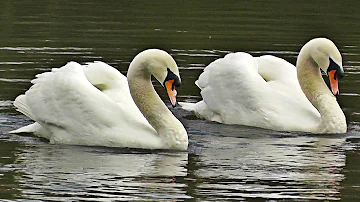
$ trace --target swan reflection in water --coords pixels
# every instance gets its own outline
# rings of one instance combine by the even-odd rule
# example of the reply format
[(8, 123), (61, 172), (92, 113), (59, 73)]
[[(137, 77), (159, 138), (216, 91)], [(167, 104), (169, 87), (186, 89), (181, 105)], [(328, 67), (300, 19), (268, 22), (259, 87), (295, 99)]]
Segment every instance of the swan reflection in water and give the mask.
[[(188, 124), (191, 140), (189, 152), (178, 152), (156, 151), (125, 149), (81, 147), (75, 146), (53, 145), (41, 145), (37, 147), (29, 148), (19, 154), (16, 163), (23, 166), (24, 174), (17, 179), (25, 190), (23, 194), (30, 198), (44, 199), (54, 197), (67, 197), (81, 199), (89, 197), (97, 197), (107, 199), (140, 199), (144, 197), (155, 199), (186, 199), (190, 198), (215, 199), (221, 200), (225, 197), (240, 199), (257, 197), (275, 199), (339, 199), (340, 183), (344, 177), (341, 171), (345, 164), (345, 156), (343, 146), (345, 140), (342, 136), (321, 137), (274, 132), (252, 128), (215, 124), (200, 120)], [(203, 129), (199, 132), (199, 127)]]

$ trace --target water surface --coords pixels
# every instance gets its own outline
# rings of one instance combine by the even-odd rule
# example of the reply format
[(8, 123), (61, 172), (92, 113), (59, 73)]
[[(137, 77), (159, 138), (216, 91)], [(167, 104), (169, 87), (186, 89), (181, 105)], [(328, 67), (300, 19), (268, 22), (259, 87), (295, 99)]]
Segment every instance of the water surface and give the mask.
[[(0, 163), (0, 198), (13, 200), (76, 201), (215, 201), (252, 200), (256, 201), (277, 200), (318, 201), (331, 200), (353, 201), (360, 200), (359, 175), (360, 110), (359, 63), (360, 45), (359, 1), (315, 2), (251, 1), (197, 1), (193, 2), (173, 1), (169, 2), (153, 1), (63, 1), (51, 2), (47, 1), (3, 0), (0, 4)], [(11, 103), (16, 97), (30, 87), (30, 80), (37, 74), (63, 65), (72, 60), (82, 63), (99, 60), (109, 63), (125, 74), (132, 57), (145, 48), (161, 48), (171, 53), (180, 67), (183, 84), (178, 91), (180, 101), (196, 102), (201, 99), (194, 82), (206, 65), (230, 52), (245, 51), (255, 55), (272, 54), (283, 58), (294, 64), (300, 47), (310, 39), (319, 36), (328, 37), (334, 41), (342, 53), (345, 72), (345, 78), (341, 80), (339, 102), (347, 118), (348, 134), (319, 136), (299, 133), (278, 132), (243, 126), (223, 125), (196, 119), (193, 114), (177, 109), (171, 110), (183, 123), (189, 134), (190, 143), (188, 152), (153, 151), (113, 148), (52, 145), (45, 141), (29, 135), (9, 135), (9, 131), (30, 123), (29, 119), (15, 111)], [(165, 102), (170, 104), (158, 83), (156, 87)]]

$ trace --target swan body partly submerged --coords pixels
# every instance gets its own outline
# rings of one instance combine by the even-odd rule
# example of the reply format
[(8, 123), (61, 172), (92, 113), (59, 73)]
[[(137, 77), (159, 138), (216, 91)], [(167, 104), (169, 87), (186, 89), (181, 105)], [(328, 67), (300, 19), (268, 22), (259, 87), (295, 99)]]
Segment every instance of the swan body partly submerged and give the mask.
[[(338, 81), (344, 74), (342, 66), (342, 56), (333, 42), (324, 38), (317, 38), (310, 41), (302, 47), (298, 57), (296, 67), (284, 60), (273, 56), (254, 57), (249, 54), (241, 52), (228, 54), (224, 58), (218, 59), (207, 66), (196, 82), (197, 86), (201, 89), (201, 93), (203, 100), (197, 103), (180, 103), (184, 109), (195, 112), (198, 117), (217, 122), (229, 124), (238, 124), (283, 131), (299, 131), (315, 133), (345, 133), (347, 129), (345, 116), (337, 102), (335, 95), (339, 93), (338, 86)], [(322, 79), (321, 69), (329, 75), (332, 93)]]
[(137, 148), (154, 149), (165, 149), (186, 150), (188, 146), (188, 138), (187, 133), (180, 121), (174, 117), (155, 91), (151, 81), (151, 74), (166, 88), (173, 107), (176, 103), (176, 86), (180, 85), (180, 77), (177, 65), (171, 56), (164, 51), (156, 49), (149, 49), (138, 54), (131, 63), (128, 72), (127, 78), (114, 68), (102, 62), (89, 63), (83, 66), (75, 62), (71, 62), (60, 68), (53, 69), (49, 72), (38, 74), (36, 79), (32, 80), (33, 86), (23, 95), (18, 96), (15, 100), (14, 104), (18, 111), (33, 119), (35, 123), (13, 131), (12, 133), (29, 132), (50, 140), (51, 143), (82, 145)]

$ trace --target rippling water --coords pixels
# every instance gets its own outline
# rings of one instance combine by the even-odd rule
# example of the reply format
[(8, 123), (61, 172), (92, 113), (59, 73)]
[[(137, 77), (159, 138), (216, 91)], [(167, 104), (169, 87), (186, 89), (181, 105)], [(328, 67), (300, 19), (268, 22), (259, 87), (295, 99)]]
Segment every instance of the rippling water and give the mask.
[[(3, 0), (0, 5), (0, 108), (0, 198), (12, 200), (65, 201), (172, 201), (295, 200), (299, 201), (316, 200), (330, 200), (353, 201), (360, 200), (360, 152), (360, 110), (359, 63), (360, 48), (359, 1), (340, 1), (292, 2), (288, 4), (283, 1), (198, 1), (186, 3), (182, 1), (163, 2), (135, 1), (49, 1)], [(9, 135), (9, 131), (30, 123), (29, 119), (16, 112), (12, 106), (12, 100), (30, 87), (30, 80), (37, 74), (62, 65), (71, 60), (82, 62), (100, 60), (109, 63), (125, 73), (132, 58), (141, 50), (154, 47), (161, 48), (172, 54), (180, 67), (183, 84), (178, 92), (180, 101), (196, 102), (201, 99), (194, 83), (204, 67), (212, 61), (230, 52), (246, 51), (254, 55), (272, 54), (286, 59), (294, 64), (299, 50), (306, 41), (317, 36), (329, 37), (337, 44), (343, 55), (345, 78), (341, 80), (339, 102), (346, 115), (348, 123), (348, 133), (344, 135), (327, 135), (319, 136), (300, 133), (277, 132), (249, 127), (218, 124), (196, 119), (193, 114), (177, 109), (171, 110), (183, 123), (189, 134), (190, 144), (188, 152), (153, 151), (113, 148), (52, 145), (41, 139), (28, 135)], [(167, 103), (163, 90), (157, 85), (158, 91)]]

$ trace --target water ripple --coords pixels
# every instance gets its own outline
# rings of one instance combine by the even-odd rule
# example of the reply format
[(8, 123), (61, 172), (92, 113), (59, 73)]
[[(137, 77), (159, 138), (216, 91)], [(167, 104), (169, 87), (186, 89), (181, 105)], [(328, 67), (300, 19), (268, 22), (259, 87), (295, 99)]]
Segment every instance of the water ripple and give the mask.
[(92, 48), (88, 48), (70, 47), (61, 47), (57, 48), (49, 47), (0, 47), (0, 50), (4, 50), (19, 51), (29, 51), (34, 50), (38, 51), (49, 50), (57, 51), (55, 50), (67, 50), (84, 51), (88, 51), (92, 50)]

